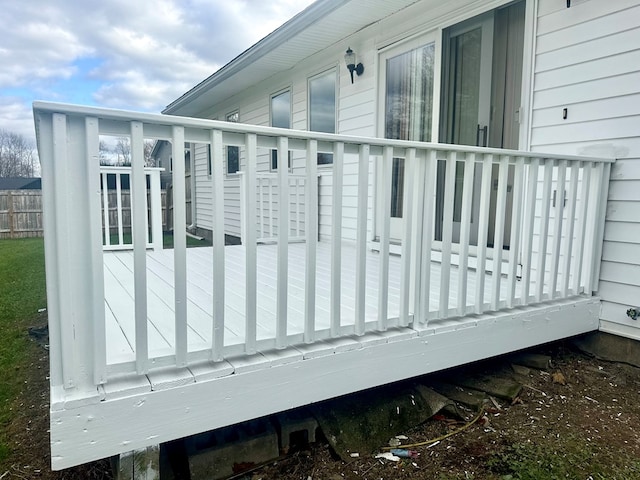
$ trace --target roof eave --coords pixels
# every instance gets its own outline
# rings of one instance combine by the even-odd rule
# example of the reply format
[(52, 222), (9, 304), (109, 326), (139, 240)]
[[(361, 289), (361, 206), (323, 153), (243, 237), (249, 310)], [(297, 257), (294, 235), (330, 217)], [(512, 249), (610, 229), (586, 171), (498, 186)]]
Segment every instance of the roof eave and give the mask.
[(165, 114), (172, 114), (194, 101), (203, 93), (241, 71), (270, 51), (276, 48), (334, 10), (349, 2), (351, 0), (318, 0), (271, 33), (243, 52), (216, 72), (171, 103), (161, 112)]

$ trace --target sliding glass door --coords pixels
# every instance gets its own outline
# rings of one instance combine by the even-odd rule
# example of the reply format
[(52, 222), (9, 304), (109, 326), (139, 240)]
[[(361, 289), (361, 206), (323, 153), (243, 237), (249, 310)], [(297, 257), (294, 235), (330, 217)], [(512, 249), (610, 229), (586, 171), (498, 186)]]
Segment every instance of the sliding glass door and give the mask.
[[(435, 44), (435, 39), (430, 36), (390, 50), (382, 54), (381, 63), (383, 84), (381, 90), (384, 94), (382, 101), (384, 108), (384, 138), (420, 141), (431, 141), (433, 112)], [(403, 214), (403, 189), (405, 168), (404, 159), (394, 157), (392, 169), (392, 187), (391, 204), (379, 207), (387, 214), (391, 212), (391, 239), (401, 241), (401, 221)]]

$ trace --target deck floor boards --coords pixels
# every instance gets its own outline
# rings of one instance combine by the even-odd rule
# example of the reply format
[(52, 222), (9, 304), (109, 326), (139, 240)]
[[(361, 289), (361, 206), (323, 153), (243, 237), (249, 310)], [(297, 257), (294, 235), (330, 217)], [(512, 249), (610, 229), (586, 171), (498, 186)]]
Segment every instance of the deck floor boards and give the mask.
[[(105, 304), (108, 365), (135, 360), (135, 352), (133, 253), (129, 251), (104, 253), (105, 277)], [(174, 286), (173, 249), (147, 252), (148, 340), (150, 358), (172, 355), (175, 339)], [(188, 350), (193, 351), (205, 350), (211, 347), (213, 299), (213, 253), (210, 247), (187, 249)], [(244, 341), (245, 323), (245, 254), (243, 246), (227, 246), (225, 250), (225, 346), (241, 345)], [(275, 338), (277, 285), (277, 245), (259, 245), (257, 251), (257, 341)], [(302, 242), (289, 244), (287, 334), (293, 337), (302, 335), (304, 327), (305, 246)], [(330, 270), (331, 244), (319, 241), (317, 251), (316, 285), (316, 331), (327, 331), (330, 326)], [(341, 326), (353, 326), (355, 321), (355, 294), (356, 288), (355, 245), (344, 243), (342, 252), (341, 290)], [(379, 268), (379, 252), (369, 251), (367, 255), (365, 317), (368, 324), (376, 323), (378, 312)], [(400, 256), (391, 255), (389, 260), (388, 315), (390, 319), (399, 317), (400, 279), (401, 267)], [(432, 261), (431, 272), (430, 311), (439, 309), (440, 264)], [(449, 309), (457, 306), (458, 267), (452, 266), (450, 276)], [(472, 306), (475, 294), (476, 272), (469, 268), (467, 287), (467, 306)], [(490, 300), (491, 274), (486, 273), (484, 298), (487, 304)], [(507, 281), (501, 281), (501, 301), (506, 298)]]

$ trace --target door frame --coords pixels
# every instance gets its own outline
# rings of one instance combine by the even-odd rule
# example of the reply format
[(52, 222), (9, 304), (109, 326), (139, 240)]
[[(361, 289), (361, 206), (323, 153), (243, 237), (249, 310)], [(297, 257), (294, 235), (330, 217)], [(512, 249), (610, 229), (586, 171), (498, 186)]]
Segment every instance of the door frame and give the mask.
[[(486, 14), (496, 9), (510, 4), (514, 0), (496, 0), (490, 1), (478, 8), (461, 9), (453, 14), (444, 16), (439, 20), (425, 17), (425, 30), (415, 29), (408, 32), (406, 36), (398, 35), (380, 40), (376, 58), (377, 65), (376, 72), (378, 78), (376, 84), (378, 89), (376, 115), (376, 132), (379, 137), (384, 137), (385, 109), (385, 72), (383, 66), (390, 50), (398, 54), (425, 43), (425, 38), (435, 36), (434, 80), (433, 85), (433, 111), (437, 113), (432, 120), (431, 142), (438, 143), (441, 129), (441, 121), (440, 114), (442, 89), (443, 31), (478, 16)], [(533, 93), (532, 89), (533, 83), (537, 27), (538, 1), (525, 0), (524, 35), (520, 115), (519, 150), (530, 151)], [(376, 250), (379, 240), (380, 211), (382, 211), (381, 198), (381, 162), (375, 162), (373, 171), (374, 177), (373, 199), (374, 209), (371, 234), (371, 247)], [(434, 258), (438, 256), (441, 249), (441, 242), (433, 241)], [(476, 254), (477, 247), (469, 246), (470, 264), (474, 260), (471, 256)], [(401, 253), (397, 245), (391, 245), (391, 253)], [(452, 253), (458, 253), (458, 244), (452, 244)], [(491, 259), (493, 255), (492, 249), (487, 249), (487, 258)], [(395, 239), (396, 244), (401, 243)]]
[[(377, 67), (378, 75), (377, 89), (378, 87), (377, 135), (383, 139), (385, 135), (386, 105), (386, 60), (431, 43), (434, 43), (434, 62), (433, 67), (434, 71), (433, 80), (432, 113), (439, 112), (440, 106), (440, 94), (441, 46), (442, 33), (441, 29), (435, 29), (388, 46), (378, 51), (378, 63)], [(374, 196), (375, 212), (372, 233), (374, 243), (379, 239), (380, 216), (386, 207), (382, 203), (383, 180), (387, 177), (382, 173), (383, 166), (381, 161), (376, 161), (374, 171)], [(431, 137), (429, 141), (434, 143), (438, 142), (439, 115), (433, 114), (431, 126)], [(394, 238), (392, 225), (391, 242), (401, 244), (401, 238)]]

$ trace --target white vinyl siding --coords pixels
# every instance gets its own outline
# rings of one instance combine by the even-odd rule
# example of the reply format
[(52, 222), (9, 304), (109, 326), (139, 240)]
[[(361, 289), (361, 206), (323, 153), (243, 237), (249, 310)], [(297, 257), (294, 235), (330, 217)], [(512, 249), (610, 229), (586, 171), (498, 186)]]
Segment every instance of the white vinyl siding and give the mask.
[[(533, 151), (615, 157), (618, 161), (612, 166), (599, 294), (603, 297), (602, 320), (625, 326), (627, 334), (639, 324), (627, 318), (625, 313), (628, 306), (638, 306), (640, 290), (635, 274), (640, 266), (640, 237), (638, 233), (640, 198), (640, 26), (640, 0), (573, 0), (570, 9), (560, 0), (538, 0), (536, 8), (532, 97), (530, 108), (530, 128), (522, 136)], [(220, 118), (233, 109), (239, 107), (242, 122), (268, 126), (270, 93), (292, 88), (292, 129), (307, 129), (308, 78), (338, 65), (337, 133), (377, 137), (378, 65), (379, 51), (407, 38), (422, 34), (437, 26), (445, 28), (504, 3), (496, 2), (441, 3), (435, 10), (420, 8), (420, 2), (342, 40), (335, 45), (299, 62), (295, 68), (284, 71), (214, 106), (203, 106), (202, 117)], [(344, 169), (343, 234), (347, 240), (355, 238), (356, 157), (346, 155)], [(319, 234), (324, 240), (332, 233), (330, 220), (332, 183), (331, 166), (319, 169)], [(230, 177), (225, 184), (226, 233), (240, 235), (239, 180)], [(366, 69), (352, 84), (342, 58), (349, 44), (354, 50)], [(371, 238), (373, 226), (374, 164), (373, 159), (370, 171), (369, 219), (368, 228)], [(198, 225), (209, 229), (210, 218), (202, 201), (198, 201)], [(269, 171), (269, 153), (259, 152), (258, 171)], [(293, 156), (293, 173), (302, 173), (303, 159)], [(207, 188), (197, 184), (197, 197), (207, 196)], [(567, 119), (562, 118), (563, 108), (567, 108)], [(245, 164), (241, 151), (241, 170)]]
[[(601, 316), (603, 330), (640, 338), (640, 325), (626, 316), (627, 308), (640, 304), (640, 214), (640, 129), (640, 2), (636, 0), (617, 0), (613, 3), (594, 0), (574, 1), (569, 9), (565, 3), (552, 0), (539, 0), (531, 138), (531, 150), (558, 153), (612, 156), (618, 159), (612, 167), (605, 226), (603, 252), (598, 293), (603, 301)], [(562, 109), (567, 107), (567, 120), (562, 119)]]

